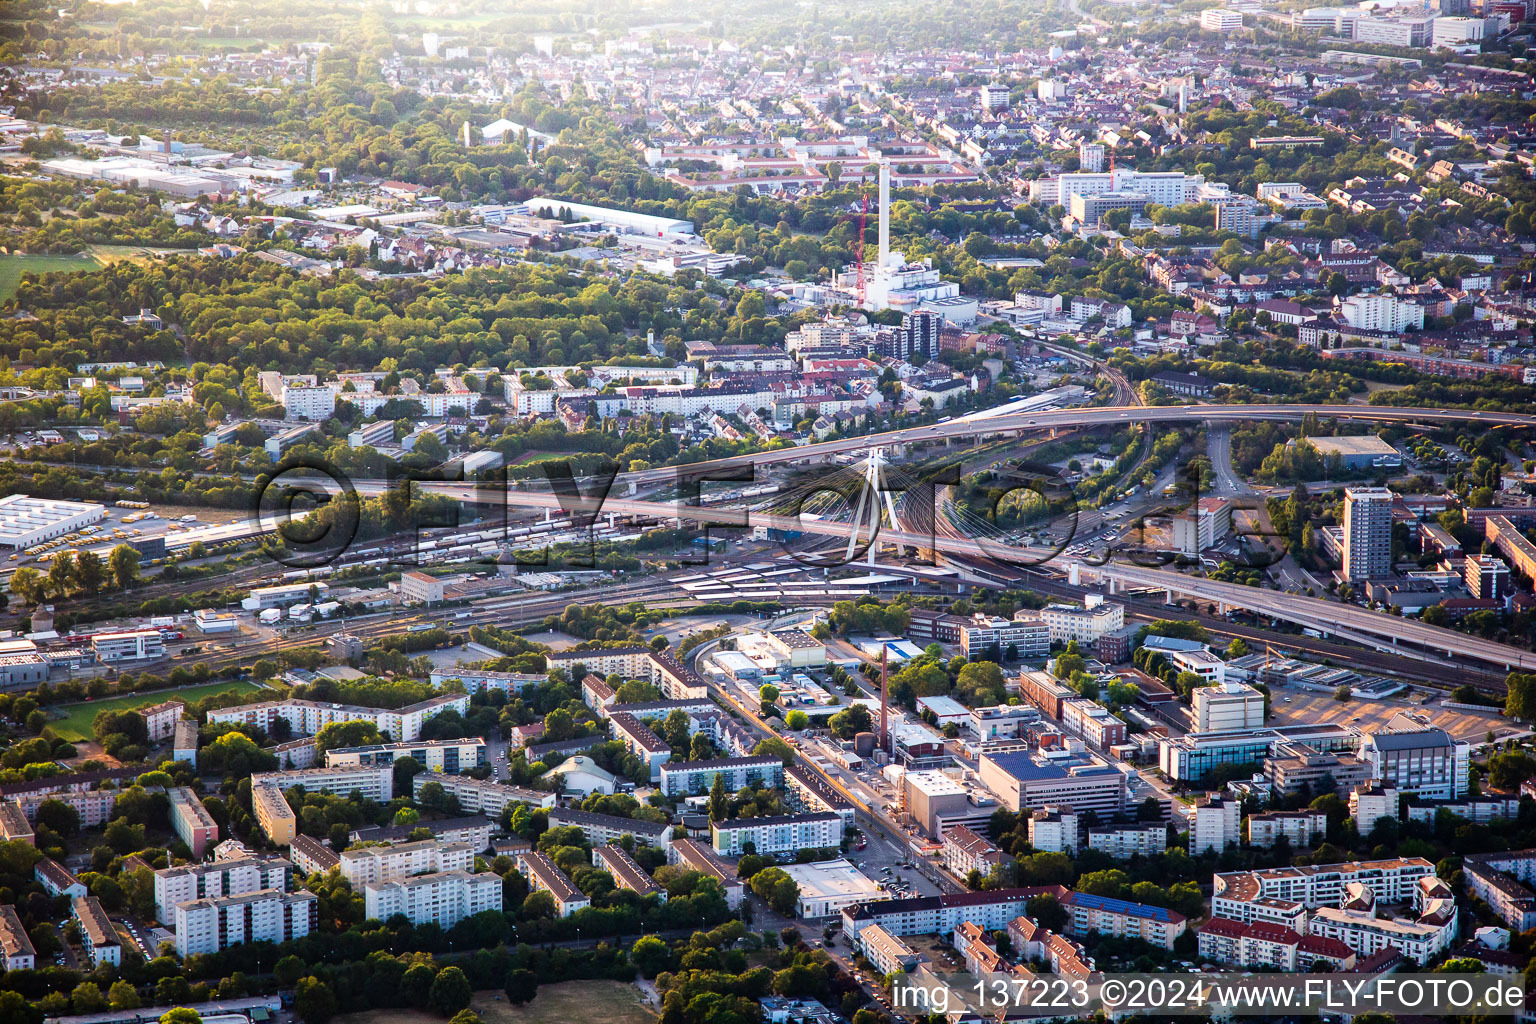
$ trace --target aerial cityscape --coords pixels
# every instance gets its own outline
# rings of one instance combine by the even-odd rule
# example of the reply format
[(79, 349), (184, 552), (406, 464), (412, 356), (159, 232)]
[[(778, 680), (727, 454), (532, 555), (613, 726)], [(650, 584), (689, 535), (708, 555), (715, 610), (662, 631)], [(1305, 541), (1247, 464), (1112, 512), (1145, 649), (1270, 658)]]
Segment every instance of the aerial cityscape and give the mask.
[(0, 1024), (920, 1024), (1207, 1017), (1374, 1024), (1531, 1018), (1536, 965), (1536, 0), (1186, 0), (862, 0), (716, 7), (689, 0), (3, 0), (0, 44)]

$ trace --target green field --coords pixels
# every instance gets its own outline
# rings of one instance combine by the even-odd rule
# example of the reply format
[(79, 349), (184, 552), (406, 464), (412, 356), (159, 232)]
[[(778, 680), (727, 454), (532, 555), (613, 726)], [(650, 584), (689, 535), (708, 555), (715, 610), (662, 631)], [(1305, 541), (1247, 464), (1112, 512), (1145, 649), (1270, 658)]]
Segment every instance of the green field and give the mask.
[(15, 292), (22, 275), (26, 273), (43, 273), (57, 271), (85, 271), (99, 269), (100, 263), (93, 257), (86, 255), (20, 255), (0, 254), (0, 301), (10, 298)]
[[(600, 1022), (604, 1024), (653, 1024), (657, 1017), (642, 1003), (637, 986), (609, 980), (588, 980), (540, 986), (536, 999), (522, 1006), (510, 1006), (498, 992), (476, 992), (471, 1007), (486, 1024), (577, 1024), (581, 1022)], [(336, 1017), (333, 1024), (442, 1024), (442, 1017), (412, 1009), (380, 1009)]]
[(54, 710), (61, 715), (48, 723), (56, 736), (74, 743), (93, 739), (92, 726), (96, 716), (104, 710), (120, 710), (138, 708), (160, 703), (174, 698), (190, 702), (233, 689), (247, 694), (263, 689), (253, 683), (242, 681), (225, 681), (169, 690), (107, 698), (63, 706)]

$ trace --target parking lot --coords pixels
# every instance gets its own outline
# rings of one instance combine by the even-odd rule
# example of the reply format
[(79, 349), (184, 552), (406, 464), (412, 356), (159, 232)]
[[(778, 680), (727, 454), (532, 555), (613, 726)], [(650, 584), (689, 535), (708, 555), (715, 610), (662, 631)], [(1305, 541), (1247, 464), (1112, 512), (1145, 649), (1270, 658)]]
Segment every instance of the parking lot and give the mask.
[(1401, 699), (1336, 701), (1331, 694), (1318, 693), (1292, 688), (1274, 687), (1271, 725), (1307, 725), (1339, 723), (1368, 731), (1383, 728), (1398, 712), (1409, 711), (1426, 717), (1430, 725), (1444, 730), (1454, 737), (1475, 744), (1483, 743), (1491, 730), (1497, 739), (1519, 731), (1495, 710), (1482, 713), (1441, 707), (1437, 697), (1422, 705)]

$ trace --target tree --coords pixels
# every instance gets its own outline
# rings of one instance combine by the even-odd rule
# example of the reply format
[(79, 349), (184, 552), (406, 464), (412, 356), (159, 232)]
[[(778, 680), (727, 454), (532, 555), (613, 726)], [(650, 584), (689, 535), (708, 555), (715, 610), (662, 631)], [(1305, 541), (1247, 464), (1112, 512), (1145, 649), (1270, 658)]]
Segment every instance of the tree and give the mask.
[(1030, 898), (1026, 903), (1026, 916), (1051, 932), (1060, 932), (1067, 923), (1068, 914), (1054, 895), (1043, 894)]
[(201, 1018), (196, 1011), (186, 1007), (175, 1007), (160, 1015), (159, 1024), (200, 1024)]
[(468, 1007), (473, 997), (473, 991), (468, 979), (461, 968), (450, 966), (444, 968), (438, 973), (431, 986), (428, 999), (429, 1007), (444, 1017), (451, 1017)]
[(314, 743), (317, 755), (332, 749), (361, 746), (383, 742), (375, 722), (363, 720), (352, 720), (341, 722), (333, 722), (322, 727), (315, 737)]
[(100, 592), (108, 577), (107, 570), (99, 556), (91, 550), (81, 551), (76, 557), (74, 569), (74, 583), (77, 590), (87, 596), (94, 596)]
[(670, 946), (663, 940), (653, 935), (646, 935), (637, 940), (631, 949), (630, 959), (645, 978), (654, 978), (661, 972), (670, 968), (673, 958)]
[(131, 1010), (138, 1009), (141, 1005), (140, 997), (135, 987), (127, 981), (119, 980), (111, 985), (107, 998), (109, 1007), (116, 1011)]
[(294, 1011), (305, 1024), (325, 1024), (336, 1014), (337, 1006), (336, 999), (329, 985), (313, 976), (300, 979), (295, 988)]
[(46, 579), (33, 567), (23, 566), (16, 569), (12, 576), (10, 590), (28, 604), (36, 605), (46, 600)]
[(128, 544), (121, 544), (113, 548), (109, 556), (109, 564), (114, 586), (118, 589), (125, 589), (133, 585), (139, 578), (139, 569), (140, 557), (138, 551)]
[(723, 780), (723, 773), (716, 773), (711, 789), (709, 800), (709, 813), (711, 821), (722, 822), (728, 817), (728, 802)]
[(1352, 696), (1352, 689), (1347, 685), (1341, 685), (1335, 690), (1334, 699), (1338, 702), (1348, 702)]
[(72, 990), (70, 998), (74, 1014), (98, 1013), (106, 1008), (106, 1001), (99, 987), (94, 981), (83, 981)]
[(809, 724), (809, 716), (802, 710), (797, 709), (789, 712), (785, 718), (786, 725), (789, 729), (797, 731), (805, 729)]
[(537, 996), (538, 978), (531, 970), (518, 968), (510, 971), (507, 976), (504, 990), (509, 1003), (513, 1005), (523, 1005)]

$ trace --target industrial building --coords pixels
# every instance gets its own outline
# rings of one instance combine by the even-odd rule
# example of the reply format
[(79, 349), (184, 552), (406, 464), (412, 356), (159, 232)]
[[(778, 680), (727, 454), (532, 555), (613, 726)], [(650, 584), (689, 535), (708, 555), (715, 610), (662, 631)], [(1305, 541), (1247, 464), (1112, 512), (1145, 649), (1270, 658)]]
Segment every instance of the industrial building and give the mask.
[(802, 864), (785, 865), (783, 869), (799, 887), (799, 897), (795, 912), (801, 918), (812, 919), (828, 917), (841, 913), (845, 908), (856, 904), (884, 899), (887, 895), (878, 884), (866, 876), (844, 857), (831, 860)]
[(576, 221), (588, 221), (611, 229), (618, 233), (649, 235), (655, 237), (690, 236), (695, 233), (691, 221), (655, 216), (541, 196), (526, 201), (527, 208), (533, 215), (553, 219), (569, 218)]
[(36, 498), (20, 494), (11, 494), (0, 498), (0, 546), (24, 549), (75, 531), (99, 521), (105, 517), (105, 506), (95, 503)]
[(1116, 817), (1125, 812), (1125, 776), (1109, 763), (1090, 755), (1034, 755), (1025, 752), (984, 754), (980, 762), (980, 779), (1012, 811), (1019, 813), (1051, 806), (1068, 806), (1080, 813), (1092, 810), (1102, 819)]

